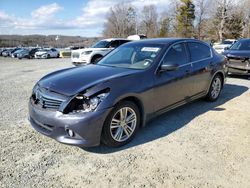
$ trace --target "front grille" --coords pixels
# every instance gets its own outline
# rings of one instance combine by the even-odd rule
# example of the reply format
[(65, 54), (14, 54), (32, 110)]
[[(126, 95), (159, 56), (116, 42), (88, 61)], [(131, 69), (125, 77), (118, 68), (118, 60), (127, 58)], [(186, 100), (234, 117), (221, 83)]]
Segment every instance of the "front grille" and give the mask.
[(72, 58), (79, 58), (80, 56), (81, 55), (77, 52), (73, 52), (72, 54)]
[(52, 97), (48, 95), (43, 93), (39, 90), (35, 93), (34, 100), (35, 104), (41, 105), (42, 108), (51, 109), (53, 109), (58, 110), (63, 101)]

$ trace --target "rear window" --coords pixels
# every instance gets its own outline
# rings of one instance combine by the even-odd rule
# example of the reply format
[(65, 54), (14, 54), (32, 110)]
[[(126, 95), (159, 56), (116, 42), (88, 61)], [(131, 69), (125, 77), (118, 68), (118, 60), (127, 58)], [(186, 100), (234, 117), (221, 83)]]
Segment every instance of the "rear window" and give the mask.
[(190, 53), (192, 63), (194, 61), (199, 61), (204, 59), (212, 57), (211, 56), (211, 51), (209, 47), (203, 44), (196, 42), (188, 42), (188, 46)]

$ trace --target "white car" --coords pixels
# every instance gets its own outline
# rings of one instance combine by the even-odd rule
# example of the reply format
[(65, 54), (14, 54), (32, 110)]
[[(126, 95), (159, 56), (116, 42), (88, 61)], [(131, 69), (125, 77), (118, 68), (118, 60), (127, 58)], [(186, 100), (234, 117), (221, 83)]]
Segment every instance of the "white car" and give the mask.
[(223, 53), (225, 49), (230, 47), (238, 40), (232, 39), (227, 39), (225, 40), (221, 43), (214, 44), (213, 48), (219, 53)]
[(127, 37), (127, 39), (132, 40), (138, 40), (147, 39), (147, 36), (143, 34), (138, 34), (136, 35), (131, 35)]
[(74, 50), (71, 51), (71, 59), (72, 63), (76, 66), (80, 65), (84, 65), (92, 63), (97, 63), (101, 58), (114, 49), (123, 44), (130, 41), (131, 40), (119, 38), (111, 38), (109, 39), (105, 39), (100, 41), (95, 44), (90, 48), (86, 48), (82, 49)]
[(39, 58), (47, 59), (48, 58), (58, 58), (60, 54), (59, 53), (56, 49), (52, 48), (48, 49), (42, 49), (36, 52), (34, 56), (34, 57), (38, 59)]

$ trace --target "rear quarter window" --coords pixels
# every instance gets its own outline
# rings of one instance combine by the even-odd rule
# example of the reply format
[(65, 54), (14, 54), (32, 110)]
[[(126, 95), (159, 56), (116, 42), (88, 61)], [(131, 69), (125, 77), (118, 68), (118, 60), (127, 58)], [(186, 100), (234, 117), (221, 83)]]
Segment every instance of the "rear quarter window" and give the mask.
[(211, 51), (209, 47), (203, 44), (196, 42), (188, 42), (188, 47), (190, 52), (191, 60), (192, 62), (197, 61), (204, 60), (202, 59), (210, 58), (211, 56)]

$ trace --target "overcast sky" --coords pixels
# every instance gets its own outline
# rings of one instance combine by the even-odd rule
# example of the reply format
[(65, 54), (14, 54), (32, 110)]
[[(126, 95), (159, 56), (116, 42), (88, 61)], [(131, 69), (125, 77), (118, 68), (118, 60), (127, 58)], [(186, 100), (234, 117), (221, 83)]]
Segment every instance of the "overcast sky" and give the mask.
[(101, 35), (106, 15), (111, 7), (120, 2), (129, 2), (133, 5), (140, 11), (144, 5), (155, 4), (159, 13), (168, 7), (169, 0), (126, 0), (128, 1), (120, 0), (0, 0), (0, 34), (20, 34), (24, 35), (29, 34), (41, 34), (48, 35), (52, 34), (85, 36), (89, 37)]

